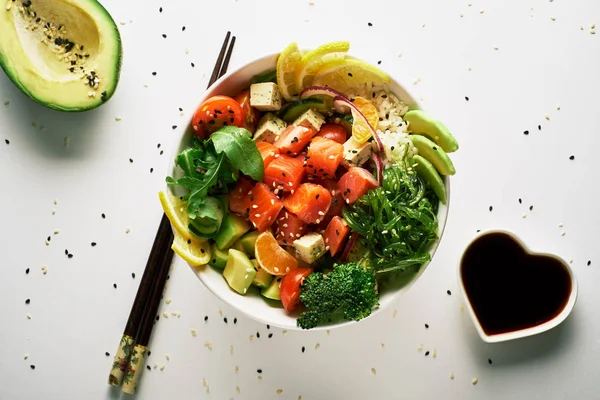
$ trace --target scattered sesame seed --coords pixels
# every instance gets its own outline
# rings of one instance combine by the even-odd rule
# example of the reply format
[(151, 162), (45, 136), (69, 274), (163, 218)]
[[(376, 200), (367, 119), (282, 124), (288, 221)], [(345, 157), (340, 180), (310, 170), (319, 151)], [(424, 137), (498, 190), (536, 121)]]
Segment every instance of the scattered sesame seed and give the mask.
[(419, 345), (417, 348), (418, 351), (422, 351), (424, 347), (423, 345)]
[(590, 266), (591, 264), (591, 260), (588, 260), (587, 262), (587, 266)]
[(489, 211), (491, 212), (493, 210), (493, 206), (489, 206)]
[(91, 242), (91, 246), (94, 247), (98, 244), (95, 242)]
[(567, 233), (563, 231), (562, 233), (561, 231), (561, 236), (565, 236), (566, 234)]
[(165, 301), (166, 304), (170, 304), (172, 300), (171, 298), (167, 298)]
[(393, 310), (392, 317), (395, 318), (397, 314), (397, 310)]
[(168, 362), (170, 359), (170, 357), (168, 353), (164, 355), (166, 356), (165, 357)]
[(320, 348), (320, 344), (318, 342), (315, 346), (315, 350), (318, 350)]
[(446, 291), (447, 295), (451, 295), (451, 293), (452, 295), (451, 290), (448, 290)]
[(121, 121), (122, 119), (122, 117), (120, 116), (116, 116), (115, 119), (115, 121)]
[(25, 300), (25, 304), (30, 304), (30, 299), (29, 298)]
[(569, 158), (570, 160), (574, 160), (575, 158), (574, 154), (573, 156), (572, 154)]
[(303, 354), (305, 351), (305, 346), (302, 346), (301, 350)]
[(196, 337), (197, 336), (197, 332), (196, 329), (192, 329), (194, 328), (190, 329), (190, 332), (193, 337)]
[(277, 389), (276, 394), (279, 395), (283, 394), (283, 390), (281, 389)]
[(31, 364), (33, 365), (30, 365), (30, 368), (33, 370), (35, 370), (36, 366), (35, 368), (35, 365)]
[(426, 322), (425, 324), (425, 328), (428, 329), (429, 327), (429, 326)]
[(522, 217), (524, 220), (527, 216), (527, 214), (523, 213), (522, 216)]
[(27, 355), (29, 354), (25, 354), (24, 356), (24, 360), (27, 360), (29, 356)]
[(450, 375), (450, 379), (452, 379), (453, 380), (455, 376), (453, 372), (451, 372)]
[(472, 384), (475, 385), (478, 383), (478, 379), (476, 378), (475, 377), (472, 381)]
[(31, 314), (26, 314), (27, 319), (31, 319), (32, 318)]
[(375, 368), (371, 368), (371, 373), (374, 375), (376, 375), (376, 369)]
[(161, 364), (160, 369), (162, 372), (165, 368), (165, 364)]

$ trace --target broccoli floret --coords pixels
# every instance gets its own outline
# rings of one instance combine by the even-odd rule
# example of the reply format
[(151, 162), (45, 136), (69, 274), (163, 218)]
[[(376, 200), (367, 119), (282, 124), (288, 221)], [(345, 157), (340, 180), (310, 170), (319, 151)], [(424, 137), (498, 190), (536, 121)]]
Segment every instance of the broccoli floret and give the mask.
[(304, 329), (309, 329), (330, 321), (342, 318), (357, 321), (370, 315), (373, 308), (379, 305), (375, 276), (371, 270), (367, 270), (355, 263), (335, 264), (333, 270), (326, 274), (315, 272), (308, 276), (304, 281), (301, 288), (300, 300), (309, 309), (301, 314), (297, 320), (297, 325)]

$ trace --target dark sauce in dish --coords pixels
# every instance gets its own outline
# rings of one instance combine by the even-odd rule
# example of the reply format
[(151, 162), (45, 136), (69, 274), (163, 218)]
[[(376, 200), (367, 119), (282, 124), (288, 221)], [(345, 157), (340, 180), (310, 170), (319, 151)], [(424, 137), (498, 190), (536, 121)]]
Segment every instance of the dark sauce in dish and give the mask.
[(479, 237), (466, 249), (461, 262), (461, 276), (466, 293), (482, 328), (487, 335), (492, 335), (517, 331), (539, 325), (552, 319), (564, 309), (571, 294), (572, 286), (570, 275), (561, 261), (551, 256), (528, 254), (513, 237), (505, 233), (493, 232)]

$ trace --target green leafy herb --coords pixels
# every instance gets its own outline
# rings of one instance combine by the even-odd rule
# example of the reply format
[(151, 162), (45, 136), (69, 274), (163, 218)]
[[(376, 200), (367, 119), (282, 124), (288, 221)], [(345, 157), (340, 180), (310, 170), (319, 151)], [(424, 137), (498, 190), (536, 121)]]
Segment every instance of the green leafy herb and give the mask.
[(352, 206), (343, 208), (343, 215), (350, 228), (362, 236), (361, 244), (370, 251), (370, 264), (378, 274), (402, 271), (410, 266), (419, 265), (430, 260), (429, 248), (437, 238), (438, 223), (437, 216), (438, 199), (422, 179), (413, 171), (409, 171), (399, 166), (393, 166), (384, 171), (384, 177), (382, 186), (369, 192), (360, 198)]
[(263, 161), (260, 153), (257, 148), (255, 143), (252, 141), (250, 132), (245, 129), (227, 126), (212, 134), (209, 139), (213, 144), (215, 149), (218, 154), (225, 153), (230, 164), (236, 169), (258, 181), (262, 181), (264, 172), (263, 169)]
[(326, 274), (314, 272), (304, 280), (301, 289), (300, 301), (309, 309), (301, 314), (297, 320), (298, 326), (304, 329), (309, 329), (325, 323), (341, 319), (352, 320), (359, 320), (370, 315), (374, 307), (378, 306), (378, 297), (376, 287), (376, 279), (373, 271), (364, 268), (354, 263), (335, 264), (332, 271)]
[(184, 150), (176, 157), (175, 162), (183, 171), (185, 175), (177, 180), (170, 177), (165, 178), (168, 184), (175, 185), (188, 189), (186, 197), (188, 201), (187, 212), (190, 219), (198, 217), (218, 220), (216, 210), (211, 210), (206, 205), (207, 196), (220, 193), (226, 193), (228, 185), (237, 181), (239, 177), (239, 171), (261, 181), (264, 173), (263, 160), (255, 144), (251, 139), (251, 134), (245, 128), (225, 127), (211, 135), (210, 140), (204, 141), (195, 138), (190, 148)]

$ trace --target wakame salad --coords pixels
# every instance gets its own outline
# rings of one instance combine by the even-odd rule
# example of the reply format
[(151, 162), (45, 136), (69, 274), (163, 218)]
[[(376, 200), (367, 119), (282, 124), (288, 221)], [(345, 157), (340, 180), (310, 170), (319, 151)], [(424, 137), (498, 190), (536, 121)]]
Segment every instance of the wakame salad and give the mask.
[(458, 144), (446, 126), (419, 109), (411, 110), (388, 89), (390, 79), (384, 72), (360, 60), (347, 57), (349, 42), (332, 42), (307, 52), (300, 52), (294, 42), (279, 55), (276, 69), (257, 76), (235, 97), (221, 95), (210, 97), (199, 106), (192, 120), (193, 142), (175, 158), (179, 178), (167, 177), (167, 183), (174, 189), (159, 194), (164, 209), (174, 228), (173, 250), (193, 266), (207, 265), (223, 271), (224, 283), (241, 295), (262, 295), (266, 301), (279, 302), (287, 312), (297, 315), (297, 326), (306, 329), (341, 320), (359, 320), (368, 316), (379, 303), (379, 292), (387, 279), (410, 269), (417, 269), (430, 259), (430, 248), (438, 239), (438, 207), (448, 201), (443, 176), (453, 175), (456, 170), (447, 154), (458, 150)]

